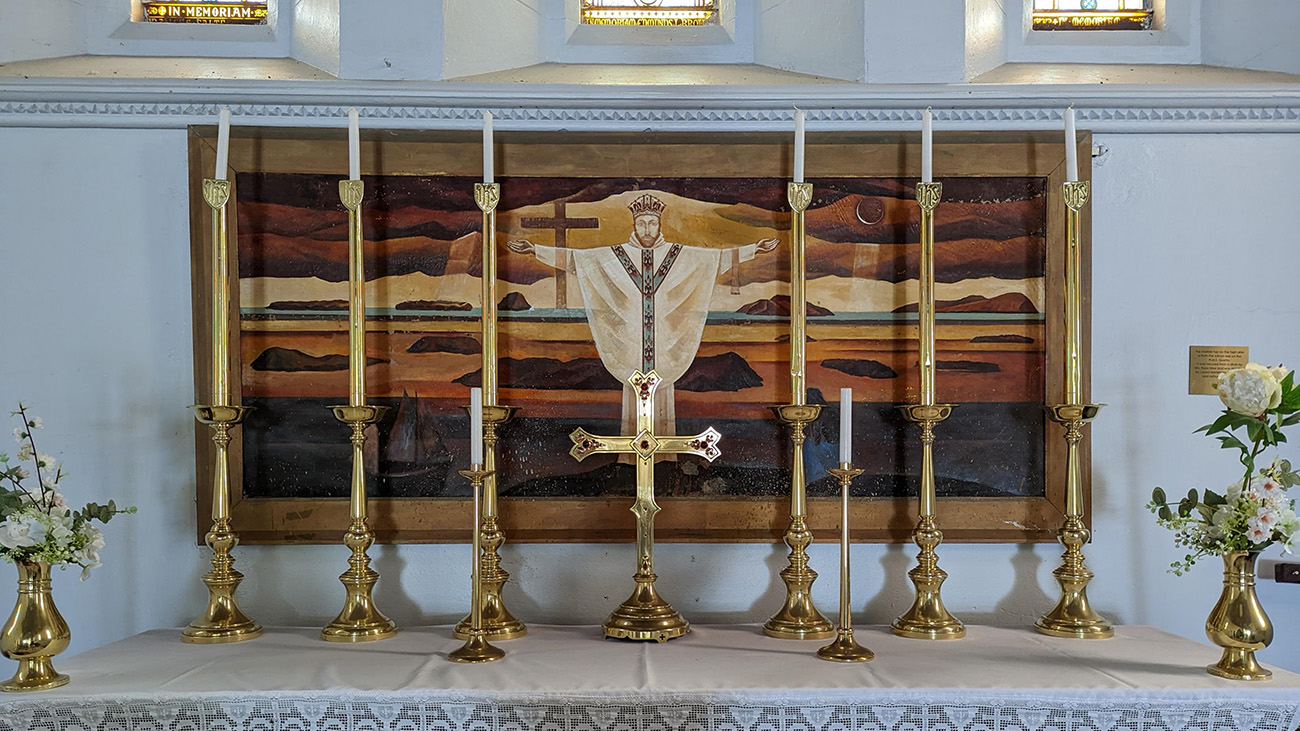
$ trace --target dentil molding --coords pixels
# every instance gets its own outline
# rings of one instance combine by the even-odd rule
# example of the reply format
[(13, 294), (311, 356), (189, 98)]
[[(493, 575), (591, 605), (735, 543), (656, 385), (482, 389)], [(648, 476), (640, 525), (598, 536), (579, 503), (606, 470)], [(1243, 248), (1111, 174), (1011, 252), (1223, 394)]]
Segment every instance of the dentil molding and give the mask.
[(1063, 107), (1074, 103), (1081, 128), (1106, 133), (1300, 132), (1300, 85), (1253, 86), (1248, 89), (1139, 85), (908, 85), (844, 87), (634, 86), (466, 84), (415, 84), (283, 81), (243, 82), (173, 82), (10, 78), (0, 80), (0, 126), (168, 129), (215, 122), (220, 106), (229, 106), (237, 124), (300, 127), (342, 127), (349, 106), (388, 129), (465, 129), (478, 127), (482, 111), (489, 109), (502, 129), (644, 131), (667, 130), (782, 130), (791, 128), (795, 105), (806, 111), (810, 130), (894, 131), (919, 128), (920, 109), (932, 106), (936, 125), (949, 129), (1054, 129), (1060, 127)]

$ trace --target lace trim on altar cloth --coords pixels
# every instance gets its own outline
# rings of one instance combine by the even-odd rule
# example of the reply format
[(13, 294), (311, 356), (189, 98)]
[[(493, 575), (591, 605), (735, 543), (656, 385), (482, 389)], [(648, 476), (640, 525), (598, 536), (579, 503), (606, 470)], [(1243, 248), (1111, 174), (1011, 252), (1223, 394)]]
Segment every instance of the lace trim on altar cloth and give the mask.
[(1298, 703), (1286, 700), (1245, 700), (1225, 696), (1180, 694), (1174, 698), (1144, 697), (1139, 700), (1060, 697), (1007, 696), (970, 691), (971, 698), (943, 702), (926, 700), (924, 691), (910, 691), (914, 699), (896, 697), (900, 694), (868, 689), (823, 705), (806, 696), (801, 702), (768, 702), (680, 696), (658, 697), (552, 697), (503, 701), (470, 699), (465, 693), (440, 692), (466, 698), (461, 701), (433, 700), (400, 694), (358, 693), (352, 690), (335, 693), (270, 692), (241, 697), (227, 693), (143, 698), (115, 697), (34, 698), (0, 703), (0, 727), (6, 731), (703, 731), (1294, 731)]

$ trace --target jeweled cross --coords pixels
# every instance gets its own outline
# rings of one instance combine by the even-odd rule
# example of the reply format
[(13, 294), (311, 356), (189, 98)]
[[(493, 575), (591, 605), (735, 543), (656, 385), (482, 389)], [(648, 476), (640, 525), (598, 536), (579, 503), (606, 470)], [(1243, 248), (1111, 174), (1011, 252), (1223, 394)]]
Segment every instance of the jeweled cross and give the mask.
[(636, 516), (638, 568), (634, 578), (638, 587), (605, 624), (605, 635), (612, 637), (664, 640), (679, 636), (689, 630), (689, 625), (655, 593), (653, 563), (654, 517), (660, 510), (654, 495), (654, 461), (657, 454), (696, 454), (711, 462), (722, 454), (717, 446), (721, 436), (712, 426), (695, 436), (664, 436), (654, 434), (654, 393), (662, 378), (653, 369), (647, 373), (636, 371), (628, 379), (636, 395), (637, 434), (630, 436), (595, 436), (580, 428), (569, 435), (574, 444), (570, 454), (579, 461), (598, 453), (628, 453), (637, 455), (637, 498), (631, 510)]
[[(599, 219), (592, 217), (570, 218), (566, 216), (566, 201), (554, 201), (554, 215), (550, 217), (523, 217), (520, 221), (521, 227), (553, 230), (555, 239), (555, 247), (559, 249), (567, 249), (567, 232), (572, 229), (592, 229), (599, 228)], [(555, 271), (556, 309), (567, 307), (567, 266), (562, 262)]]

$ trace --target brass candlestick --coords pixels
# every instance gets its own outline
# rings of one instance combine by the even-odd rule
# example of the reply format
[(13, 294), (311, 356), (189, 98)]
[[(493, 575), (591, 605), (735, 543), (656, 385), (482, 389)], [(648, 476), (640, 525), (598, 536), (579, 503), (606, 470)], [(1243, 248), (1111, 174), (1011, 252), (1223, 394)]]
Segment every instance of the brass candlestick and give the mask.
[(213, 553), (212, 569), (201, 578), (210, 592), (205, 612), (182, 631), (182, 640), (191, 643), (209, 644), (242, 641), (260, 636), (264, 630), (258, 623), (245, 615), (237, 605), (235, 593), (244, 576), (233, 568), (232, 550), (238, 543), (238, 536), (231, 526), (228, 446), (231, 440), (231, 430), (243, 421), (250, 409), (230, 405), (229, 372), (229, 272), (226, 207), (230, 194), (230, 185), (228, 180), (206, 179), (203, 183), (203, 197), (212, 210), (213, 245), (212, 364), (212, 404), (191, 406), (198, 421), (211, 426), (216, 447), (211, 518), (214, 523), (204, 539)]
[(1060, 637), (1086, 639), (1103, 639), (1113, 637), (1114, 631), (1110, 623), (1090, 606), (1085, 589), (1095, 574), (1085, 567), (1082, 548), (1092, 537), (1083, 520), (1082, 478), (1078, 450), (1084, 427), (1096, 417), (1103, 404), (1082, 403), (1082, 307), (1079, 278), (1082, 265), (1080, 243), (1080, 210), (1089, 198), (1089, 182), (1066, 182), (1063, 187), (1066, 208), (1066, 239), (1067, 255), (1065, 263), (1066, 403), (1047, 406), (1049, 420), (1064, 426), (1067, 445), (1065, 521), (1058, 533), (1058, 539), (1065, 549), (1061, 564), (1053, 573), (1061, 587), (1061, 596), (1055, 607), (1037, 620), (1035, 627), (1040, 633)]
[(836, 639), (818, 650), (817, 656), (824, 660), (847, 663), (868, 661), (874, 658), (874, 653), (861, 645), (855, 640), (851, 617), (850, 581), (849, 520), (849, 489), (852, 479), (863, 473), (862, 469), (853, 468), (851, 463), (841, 462), (838, 468), (832, 468), (827, 471), (839, 480), (841, 487), (841, 539), (840, 572), (840, 599), (839, 622)]
[(633, 454), (637, 456), (637, 497), (631, 511), (636, 517), (637, 570), (633, 577), (636, 586), (631, 596), (615, 609), (603, 626), (604, 637), (664, 642), (690, 632), (689, 622), (658, 594), (655, 586), (656, 576), (653, 565), (654, 519), (660, 509), (654, 497), (654, 460), (658, 454), (696, 454), (711, 462), (721, 455), (718, 446), (721, 436), (712, 426), (695, 436), (656, 435), (654, 420), (654, 393), (661, 380), (656, 371), (646, 373), (635, 371), (628, 380), (638, 398), (636, 406), (637, 433), (633, 435), (605, 436), (593, 435), (580, 428), (571, 433), (572, 448), (569, 452), (578, 462), (596, 453)]
[[(498, 379), (496, 211), (500, 195), (500, 185), (495, 183), (477, 183), (474, 187), (475, 200), (482, 213), (481, 338), (481, 383), (483, 392), (484, 452), (484, 471), (482, 517), (479, 529), (482, 552), (482, 629), (491, 640), (509, 640), (526, 634), (526, 625), (513, 616), (504, 604), (503, 588), (510, 575), (501, 567), (499, 549), (506, 539), (499, 526), (496, 458), (500, 427), (513, 417), (515, 407), (498, 405)], [(471, 619), (467, 616), (454, 628), (453, 635), (458, 639), (469, 639)]]
[(383, 639), (397, 633), (396, 625), (375, 607), (372, 591), (380, 576), (371, 567), (367, 550), (374, 543), (374, 534), (368, 523), (364, 462), (365, 428), (381, 420), (387, 408), (365, 404), (365, 291), (363, 239), (359, 211), (365, 188), (361, 180), (342, 180), (340, 184), (340, 198), (348, 211), (350, 268), (349, 287), (349, 362), (350, 390), (348, 406), (330, 406), (335, 418), (351, 426), (352, 462), (350, 504), (350, 524), (342, 542), (353, 552), (348, 561), (349, 567), (339, 578), (346, 590), (345, 604), (339, 615), (322, 630), (323, 640), (338, 642), (357, 642)]
[(900, 407), (908, 420), (921, 426), (922, 458), (918, 524), (912, 538), (919, 548), (918, 565), (908, 572), (915, 586), (916, 597), (911, 608), (893, 622), (892, 628), (895, 635), (923, 639), (957, 639), (965, 636), (965, 628), (944, 606), (940, 592), (947, 575), (939, 566), (935, 550), (943, 540), (935, 517), (936, 493), (932, 449), (935, 425), (950, 417), (953, 405), (935, 403), (935, 373), (934, 212), (941, 198), (942, 183), (922, 182), (917, 185), (916, 194), (921, 211), (918, 314), (921, 386), (920, 403)]
[(791, 385), (792, 403), (771, 407), (780, 422), (791, 426), (791, 440), (793, 444), (790, 523), (783, 539), (790, 549), (789, 564), (779, 573), (787, 588), (784, 606), (764, 624), (763, 631), (770, 636), (786, 639), (827, 639), (835, 633), (832, 625), (816, 608), (811, 597), (811, 587), (818, 574), (808, 566), (807, 548), (814, 538), (807, 526), (806, 486), (803, 450), (807, 425), (818, 418), (822, 406), (806, 404), (805, 341), (806, 337), (805, 246), (805, 211), (812, 198), (812, 184), (788, 183), (787, 194), (792, 210), (790, 347), (791, 351)]
[(480, 663), (498, 660), (505, 656), (505, 651), (490, 644), (483, 626), (484, 587), (481, 557), (481, 488), (485, 479), (491, 474), (479, 465), (473, 465), (470, 470), (463, 470), (459, 473), (471, 481), (473, 498), (471, 608), (465, 645), (447, 655), (450, 661), (461, 663)]

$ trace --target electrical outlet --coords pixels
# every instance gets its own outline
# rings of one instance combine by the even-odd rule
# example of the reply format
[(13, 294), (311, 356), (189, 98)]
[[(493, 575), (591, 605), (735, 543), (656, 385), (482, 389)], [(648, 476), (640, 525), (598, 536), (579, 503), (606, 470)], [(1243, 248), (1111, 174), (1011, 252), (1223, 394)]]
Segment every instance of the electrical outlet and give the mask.
[(1274, 580), (1280, 583), (1300, 583), (1300, 563), (1289, 563), (1279, 562), (1274, 565)]

